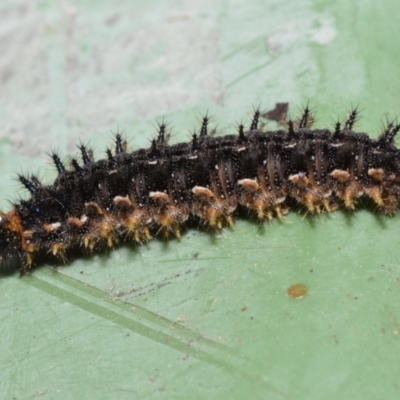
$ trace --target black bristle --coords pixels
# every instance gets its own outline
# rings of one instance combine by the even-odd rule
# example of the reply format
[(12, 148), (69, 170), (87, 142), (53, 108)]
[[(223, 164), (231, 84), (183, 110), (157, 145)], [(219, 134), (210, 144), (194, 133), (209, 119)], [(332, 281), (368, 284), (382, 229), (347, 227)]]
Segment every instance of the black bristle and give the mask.
[(238, 125), (239, 142), (242, 142), (246, 140), (245, 134), (244, 131), (244, 127), (242, 123)]
[(310, 122), (311, 112), (311, 111), (309, 108), (308, 103), (307, 105), (303, 111), (301, 120), (299, 124), (299, 128), (307, 128)]
[(390, 133), (393, 128), (394, 124), (394, 121), (390, 122), (387, 122), (386, 126), (381, 136), (381, 137), (385, 137), (385, 138), (389, 136)]
[(379, 142), (382, 143), (387, 143), (392, 144), (397, 133), (399, 132), (400, 128), (400, 124), (395, 124), (395, 120), (391, 122), (388, 122), (384, 131), (379, 138)]
[(163, 120), (163, 122), (160, 124), (159, 125), (157, 141), (158, 144), (162, 144), (166, 142), (165, 137), (166, 129), (166, 125)]
[(334, 138), (338, 138), (340, 136), (341, 132), (341, 124), (338, 120), (335, 125), (335, 129), (333, 135)]
[(196, 133), (195, 132), (192, 136), (192, 147), (197, 147), (198, 145), (198, 137)]
[(81, 152), (82, 160), (84, 164), (84, 165), (88, 165), (91, 161), (91, 160), (88, 153), (90, 152), (90, 151), (86, 149), (85, 145), (81, 144), (77, 146)]
[(19, 180), (23, 185), (32, 195), (36, 193), (37, 189), (36, 185), (31, 181), (21, 174), (22, 175), (18, 175), (18, 178)]
[(293, 137), (295, 134), (294, 128), (294, 124), (293, 120), (289, 120), (288, 123), (288, 132), (290, 137)]
[(258, 125), (260, 114), (260, 110), (259, 108), (255, 110), (254, 113), (251, 125), (250, 126), (250, 130), (256, 130), (258, 129)]
[(393, 143), (395, 137), (400, 130), (400, 124), (396, 124), (392, 129), (388, 135), (388, 141), (391, 143)]
[(124, 148), (122, 140), (122, 138), (121, 134), (117, 133), (115, 136), (115, 153), (118, 154), (124, 153)]
[(353, 127), (358, 117), (359, 113), (358, 106), (357, 107), (351, 110), (349, 114), (349, 116), (345, 123), (344, 129), (349, 130), (351, 130)]
[(207, 113), (203, 118), (200, 132), (200, 137), (207, 136), (208, 134), (208, 128), (209, 118)]
[(151, 143), (151, 152), (153, 153), (157, 152), (157, 142), (154, 138)]
[(71, 165), (74, 169), (76, 172), (81, 173), (82, 169), (78, 162), (75, 158), (72, 158), (71, 161)]
[(41, 185), (41, 183), (38, 177), (34, 175), (31, 175), (30, 179), (33, 184), (37, 187), (40, 187)]
[(53, 152), (53, 154), (51, 156), (58, 172), (60, 174), (64, 172), (65, 172), (65, 168), (60, 159), (60, 158), (57, 153)]
[(111, 162), (115, 162), (115, 160), (111, 150), (108, 148), (107, 147), (106, 153), (109, 161)]

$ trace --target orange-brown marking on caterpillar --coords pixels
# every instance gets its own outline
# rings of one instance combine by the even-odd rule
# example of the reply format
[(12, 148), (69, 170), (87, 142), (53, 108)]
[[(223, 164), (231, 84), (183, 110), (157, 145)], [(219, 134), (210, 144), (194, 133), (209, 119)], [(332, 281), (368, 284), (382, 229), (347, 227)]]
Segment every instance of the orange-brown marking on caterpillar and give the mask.
[(192, 190), (193, 194), (197, 197), (204, 197), (208, 199), (210, 199), (214, 197), (214, 195), (210, 189), (204, 187), (196, 186), (192, 188)]
[(246, 190), (250, 192), (255, 192), (259, 189), (259, 185), (256, 180), (250, 179), (241, 179), (243, 180), (239, 180), (238, 183), (240, 185)]
[(288, 180), (289, 180), (295, 185), (296, 185), (301, 188), (307, 187), (308, 183), (309, 185), (309, 180), (307, 176), (304, 174), (297, 174), (289, 176)]
[(58, 223), (47, 224), (43, 224), (43, 227), (47, 233), (50, 233), (61, 226), (61, 223), (57, 222)]
[(123, 206), (127, 208), (129, 208), (133, 206), (132, 201), (128, 198), (130, 197), (116, 196), (113, 201), (116, 205)]
[(370, 168), (368, 171), (368, 175), (373, 179), (379, 182), (380, 182), (383, 180), (384, 176), (384, 170), (381, 168)]
[(336, 170), (332, 171), (330, 175), (336, 180), (341, 183), (345, 182), (349, 180), (350, 176), (349, 172), (343, 170), (335, 169)]
[(28, 246), (29, 248), (29, 243), (27, 243), (24, 233), (20, 217), (18, 215), (15, 210), (11, 210), (10, 212), (6, 213), (7, 214), (1, 213), (0, 215), (4, 217), (6, 222), (6, 227), (10, 230), (16, 232), (21, 239), (21, 246), (22, 250), (27, 250)]
[(93, 211), (97, 214), (99, 215), (103, 215), (104, 213), (100, 206), (96, 203), (96, 202), (93, 201), (85, 203), (85, 209)]
[(83, 222), (81, 217), (81, 219), (74, 217), (69, 217), (67, 220), (67, 222), (68, 224), (76, 227), (77, 228), (81, 228), (83, 226), (84, 222), (84, 220)]
[(182, 213), (181, 213), (179, 208), (171, 205), (171, 199), (166, 193), (162, 192), (150, 192), (149, 196), (156, 204), (154, 215), (154, 220), (160, 227), (163, 231), (166, 238), (167, 236), (168, 238), (169, 232), (173, 232), (177, 238), (180, 238), (180, 231), (179, 226), (181, 222)]
[(161, 205), (164, 205), (172, 203), (169, 197), (166, 193), (162, 192), (150, 192), (149, 195), (150, 198)]

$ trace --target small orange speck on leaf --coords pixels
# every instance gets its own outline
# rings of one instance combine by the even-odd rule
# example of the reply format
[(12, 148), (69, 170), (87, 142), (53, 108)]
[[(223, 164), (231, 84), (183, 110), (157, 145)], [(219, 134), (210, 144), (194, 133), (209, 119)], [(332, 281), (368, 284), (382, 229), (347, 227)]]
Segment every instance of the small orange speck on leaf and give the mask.
[(304, 296), (307, 292), (307, 287), (303, 284), (298, 283), (293, 285), (288, 288), (287, 293), (290, 297), (295, 298), (300, 298)]

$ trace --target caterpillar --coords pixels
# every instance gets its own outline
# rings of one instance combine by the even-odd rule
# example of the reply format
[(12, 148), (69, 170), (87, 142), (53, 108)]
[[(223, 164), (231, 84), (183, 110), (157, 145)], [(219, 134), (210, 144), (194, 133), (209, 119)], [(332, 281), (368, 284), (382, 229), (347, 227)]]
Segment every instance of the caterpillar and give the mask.
[(106, 159), (94, 160), (92, 150), (83, 144), (79, 145), (81, 160), (71, 157), (67, 168), (56, 151), (50, 155), (59, 174), (51, 185), (44, 185), (34, 174), (19, 174), (18, 179), (30, 194), (30, 198), (14, 202), (10, 212), (0, 212), (0, 266), (17, 268), (23, 273), (31, 269), (42, 255), (55, 257), (66, 263), (70, 253), (75, 249), (90, 253), (113, 247), (120, 241), (143, 242), (158, 234), (180, 236), (181, 228), (190, 217), (198, 218), (214, 229), (233, 225), (235, 211), (240, 207), (250, 210), (258, 221), (262, 222), (277, 217), (281, 219), (289, 211), (290, 201), (303, 206), (308, 214), (333, 211), (341, 206), (349, 210), (355, 210), (358, 198), (369, 197), (382, 213), (391, 214), (395, 212), (400, 195), (400, 153), (393, 141), (400, 128), (400, 123), (388, 122), (381, 135), (375, 139), (367, 134), (353, 131), (353, 126), (358, 116), (358, 109), (353, 109), (344, 123), (337, 122), (333, 130), (311, 128), (315, 117), (307, 105), (298, 121), (288, 120), (285, 130), (265, 131), (260, 127), (261, 112), (256, 108), (248, 130), (240, 123), (236, 133), (223, 136), (212, 136), (209, 131), (210, 118), (206, 114), (202, 119), (199, 131), (192, 134), (191, 141), (170, 145), (166, 122), (158, 123), (158, 133), (148, 148), (129, 152), (123, 135), (116, 133), (114, 149), (106, 149)]

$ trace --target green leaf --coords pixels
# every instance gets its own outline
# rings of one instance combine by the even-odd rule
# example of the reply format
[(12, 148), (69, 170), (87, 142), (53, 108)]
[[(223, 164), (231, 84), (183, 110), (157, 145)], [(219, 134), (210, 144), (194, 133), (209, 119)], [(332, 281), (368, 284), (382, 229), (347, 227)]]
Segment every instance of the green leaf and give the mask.
[[(104, 399), (165, 398), (355, 399), (398, 398), (400, 367), (400, 272), (399, 263), (400, 225), (398, 215), (389, 218), (364, 208), (350, 216), (341, 211), (312, 218), (295, 209), (281, 222), (275, 221), (263, 228), (240, 215), (234, 228), (215, 234), (196, 226), (187, 229), (180, 240), (153, 240), (142, 246), (125, 245), (107, 254), (75, 259), (70, 265), (56, 267), (50, 263), (22, 277), (7, 275), (0, 278), (0, 365), (0, 397), (9, 399), (54, 398)], [(333, 126), (331, 115), (344, 117), (352, 103), (366, 110), (356, 128), (377, 136), (386, 117), (394, 118), (399, 111), (399, 3), (391, 0), (322, 1), (223, 1), (170, 3), (133, 1), (81, 1), (4, 2), (0, 9), (2, 48), (0, 110), (0, 194), (2, 199), (15, 198), (16, 186), (11, 179), (15, 171), (41, 171), (49, 183), (55, 174), (43, 164), (44, 153), (55, 147), (65, 154), (74, 153), (79, 139), (94, 145), (98, 159), (110, 140), (109, 129), (126, 128), (131, 148), (146, 147), (155, 131), (150, 124), (164, 116), (173, 124), (173, 142), (186, 141), (201, 112), (210, 110), (219, 134), (232, 133), (234, 121), (248, 120), (253, 104), (272, 109), (276, 102), (289, 102), (292, 117), (302, 103), (317, 107), (317, 126)], [(308, 293), (301, 298), (290, 298), (287, 290), (294, 284), (305, 284)], [(11, 209), (4, 199), (2, 210)]]

